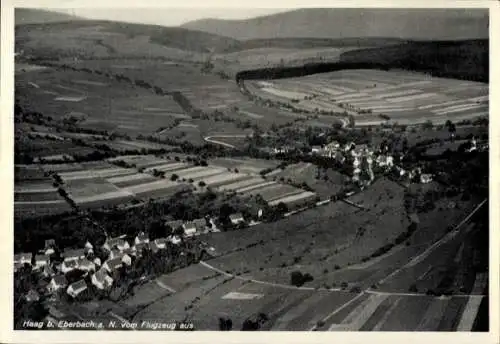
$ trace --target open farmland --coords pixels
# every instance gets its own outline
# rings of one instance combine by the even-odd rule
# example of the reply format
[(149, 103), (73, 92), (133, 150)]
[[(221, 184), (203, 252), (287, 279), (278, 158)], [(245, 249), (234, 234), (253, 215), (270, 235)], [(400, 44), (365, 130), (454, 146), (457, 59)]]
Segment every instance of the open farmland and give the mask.
[(376, 204), (365, 211), (339, 201), (294, 215), (276, 223), (256, 225), (250, 229), (234, 234), (229, 232), (213, 234), (205, 240), (216, 249), (216, 253), (223, 256), (210, 261), (215, 267), (235, 273), (247, 269), (256, 278), (273, 282), (288, 283), (290, 271), (299, 267), (301, 271), (311, 273), (315, 278), (313, 285), (321, 285), (325, 283), (339, 282), (334, 278), (328, 278), (329, 273), (325, 274), (324, 269), (332, 269), (336, 265), (342, 267), (359, 262), (366, 255), (391, 241), (406, 229), (408, 222), (405, 211), (397, 206), (402, 202), (402, 187), (393, 184), (387, 185), (392, 191), (388, 192), (381, 187), (365, 191), (366, 197), (378, 200)]
[(277, 161), (257, 159), (237, 158), (219, 158), (211, 160), (211, 164), (218, 166), (224, 167), (233, 170), (237, 170), (240, 172), (246, 173), (259, 174), (263, 170), (277, 167), (278, 162)]
[(345, 112), (354, 116), (357, 125), (369, 125), (385, 122), (379, 115), (388, 116), (391, 122), (406, 124), (420, 123), (429, 120), (435, 123), (443, 123), (447, 120), (464, 120), (488, 115), (488, 84), (442, 78), (430, 77), (423, 74), (392, 70), (388, 71), (372, 70), (343, 70), (335, 72), (316, 74), (303, 77), (274, 80), (270, 82), (247, 81), (250, 92), (262, 98), (291, 104), (294, 108), (312, 112), (324, 112), (338, 115)]
[[(131, 84), (110, 79), (98, 75), (75, 71), (48, 68), (37, 72), (16, 76), (16, 88), (19, 94), (20, 105), (27, 109), (31, 109), (30, 104), (36, 103), (38, 108), (32, 109), (57, 119), (67, 119), (74, 118), (77, 122), (79, 127), (97, 130), (114, 130), (126, 134), (136, 135), (140, 133), (149, 135), (155, 133), (159, 128), (163, 128), (173, 125), (183, 111), (171, 96), (165, 95), (161, 96), (142, 88), (136, 87)], [(30, 83), (35, 83), (39, 87), (33, 87)], [(88, 80), (84, 83), (78, 81), (79, 80)]]
[(300, 162), (302, 163), (293, 164), (286, 166), (284, 170), (277, 169), (270, 172), (266, 175), (266, 179), (270, 179), (278, 181), (290, 181), (296, 184), (302, 184), (304, 183), (314, 190), (321, 198), (326, 198), (339, 193), (342, 189), (347, 177), (332, 169), (323, 170), (317, 166), (310, 163)]

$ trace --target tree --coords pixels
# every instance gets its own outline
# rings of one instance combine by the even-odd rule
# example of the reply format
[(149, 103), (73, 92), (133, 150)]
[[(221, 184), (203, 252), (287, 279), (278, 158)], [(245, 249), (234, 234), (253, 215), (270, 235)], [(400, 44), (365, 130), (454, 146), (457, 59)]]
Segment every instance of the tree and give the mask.
[(171, 178), (170, 179), (171, 181), (175, 181), (178, 180), (179, 176), (176, 174), (172, 174)]
[(232, 320), (229, 318), (224, 318), (220, 317), (219, 320), (219, 330), (222, 331), (231, 331), (232, 329)]
[(153, 240), (159, 238), (164, 237), (167, 235), (167, 231), (166, 227), (163, 223), (162, 221), (153, 221), (150, 225), (148, 231), (149, 236), (151, 240)]

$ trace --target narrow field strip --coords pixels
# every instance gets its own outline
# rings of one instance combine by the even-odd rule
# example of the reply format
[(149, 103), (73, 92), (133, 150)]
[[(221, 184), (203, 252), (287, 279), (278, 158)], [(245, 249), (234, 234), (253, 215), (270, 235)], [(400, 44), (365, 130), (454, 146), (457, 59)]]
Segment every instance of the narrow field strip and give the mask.
[(264, 182), (264, 179), (257, 177), (251, 179), (233, 183), (220, 186), (220, 187), (217, 189), (222, 191), (229, 190), (237, 190), (246, 187), (258, 184)]
[(332, 324), (328, 330), (331, 331), (336, 331), (340, 330), (345, 331), (358, 331), (363, 325), (373, 314), (380, 305), (388, 296), (384, 295), (372, 295), (365, 300), (359, 305), (339, 324)]
[(400, 97), (390, 98), (384, 99), (387, 101), (393, 103), (405, 102), (406, 101), (420, 99), (428, 98), (438, 96), (438, 94), (434, 93), (423, 93), (421, 94), (416, 94), (416, 95)]
[(152, 182), (128, 187), (123, 189), (125, 191), (134, 194), (139, 194), (147, 192), (154, 190), (162, 189), (166, 189), (177, 185), (179, 184), (177, 182), (173, 182), (166, 180), (158, 180), (160, 181), (156, 181)]
[(180, 171), (179, 174), (182, 178), (191, 179), (195, 179), (197, 178), (211, 176), (215, 175), (220, 174), (226, 171), (225, 169), (219, 168), (207, 168), (200, 170), (196, 171), (192, 171), (188, 173), (184, 173), (183, 171)]
[(66, 201), (64, 200), (50, 200), (46, 201), (16, 201), (15, 200), (14, 205), (29, 205), (46, 204), (59, 204), (66, 203)]
[(152, 177), (148, 174), (140, 173), (136, 173), (138, 174), (134, 174), (122, 176), (112, 177), (105, 180), (113, 184), (131, 181), (150, 178)]
[(416, 331), (432, 331), (436, 330), (440, 320), (443, 316), (445, 312), (449, 301), (448, 297), (443, 299), (435, 299), (434, 301), (427, 310), (424, 316), (419, 324), (415, 330)]
[(286, 203), (290, 203), (299, 200), (310, 197), (315, 196), (315, 192), (305, 191), (298, 194), (293, 195), (282, 198), (277, 199), (270, 202), (269, 203), (270, 207), (278, 204), (282, 202), (286, 204)]
[(232, 173), (228, 172), (229, 173), (220, 174), (213, 176), (207, 177), (209, 178), (202, 180), (208, 185), (210, 185), (222, 182), (225, 182), (237, 179), (240, 179), (245, 177), (245, 175), (240, 174), (236, 173)]
[(154, 170), (163, 171), (165, 172), (177, 169), (181, 169), (181, 168), (189, 166), (189, 164), (180, 162), (178, 163), (170, 163), (154, 166), (150, 167), (145, 169), (145, 172), (150, 172)]
[(381, 318), (377, 324), (373, 327), (372, 331), (381, 331), (382, 328), (386, 322), (392, 314), (399, 304), (401, 300), (401, 298), (398, 298), (389, 308)]
[(73, 200), (76, 204), (88, 203), (96, 201), (100, 201), (112, 199), (116, 198), (129, 197), (133, 197), (134, 195), (130, 192), (126, 190), (118, 190), (116, 191), (108, 192), (90, 196), (80, 197), (72, 197), (70, 193), (69, 195)]
[(460, 107), (456, 107), (455, 109), (447, 110), (443, 110), (435, 111), (433, 112), (439, 115), (444, 115), (446, 114), (460, 112), (473, 109), (484, 108), (485, 105), (483, 104), (473, 104), (469, 105), (464, 105)]
[(462, 316), (458, 325), (456, 331), (467, 331), (467, 332), (471, 331), (479, 309), (482, 299), (480, 298), (469, 298), (469, 299), (462, 314)]
[(270, 185), (278, 184), (277, 182), (271, 181), (263, 181), (263, 182), (238, 189), (236, 191), (239, 193), (245, 193), (254, 190), (254, 189), (263, 188)]

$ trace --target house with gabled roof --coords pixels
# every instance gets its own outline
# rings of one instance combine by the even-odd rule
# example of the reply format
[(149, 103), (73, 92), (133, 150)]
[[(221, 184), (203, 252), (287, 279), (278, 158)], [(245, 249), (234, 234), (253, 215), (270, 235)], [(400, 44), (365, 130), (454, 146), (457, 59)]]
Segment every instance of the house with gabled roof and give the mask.
[(66, 261), (63, 261), (60, 266), (60, 271), (65, 274), (66, 273), (70, 271), (74, 270), (78, 268), (78, 260), (70, 260)]
[(113, 281), (112, 277), (108, 274), (106, 270), (101, 268), (95, 273), (91, 276), (91, 283), (99, 289), (103, 290), (108, 288), (112, 286), (113, 285)]
[(108, 260), (103, 264), (101, 269), (103, 269), (109, 273), (111, 273), (122, 266), (123, 265), (122, 258), (121, 257), (117, 257)]
[(55, 253), (55, 250), (56, 244), (54, 239), (47, 239), (49, 240), (45, 240), (44, 253), (49, 256)]
[(179, 245), (182, 241), (182, 240), (179, 236), (175, 235), (172, 235), (168, 237), (168, 239), (171, 243), (175, 245)]
[(201, 232), (205, 230), (206, 229), (206, 225), (207, 221), (205, 218), (201, 218), (199, 219), (194, 219), (192, 222), (194, 223), (197, 232)]
[(136, 237), (134, 242), (135, 242), (136, 245), (142, 243), (149, 243), (149, 238), (144, 232), (140, 232)]
[(147, 243), (143, 243), (133, 246), (134, 254), (138, 257), (142, 256), (143, 252), (143, 250), (150, 250), (150, 245)]
[(157, 253), (161, 248), (157, 245), (156, 241), (153, 241), (149, 243), (150, 250), (154, 253)]
[(31, 265), (32, 263), (32, 254), (30, 253), (20, 253), (14, 255), (14, 263), (18, 263), (22, 265), (27, 264)]
[(162, 249), (166, 248), (166, 245), (168, 241), (167, 238), (158, 238), (153, 241), (158, 248)]
[(111, 274), (112, 272), (120, 267), (124, 264), (130, 266), (132, 263), (131, 257), (129, 255), (125, 254), (122, 253), (121, 255), (116, 257), (112, 259), (109, 259), (103, 264), (101, 269), (105, 269), (109, 273)]
[(78, 269), (86, 271), (95, 271), (96, 268), (94, 263), (86, 258), (85, 258), (78, 260)]
[(30, 289), (25, 296), (26, 301), (28, 302), (32, 302), (37, 301), (40, 299), (40, 295), (36, 290), (32, 289)]
[(103, 248), (109, 251), (110, 251), (114, 248), (118, 249), (120, 252), (130, 247), (129, 243), (124, 239), (122, 238), (113, 238), (108, 240), (107, 240), (103, 246)]
[(63, 275), (55, 275), (51, 280), (47, 286), (47, 290), (50, 292), (54, 292), (67, 286), (68, 283), (66, 277)]
[(175, 220), (171, 221), (167, 221), (164, 225), (169, 227), (174, 231), (180, 227), (184, 226), (183, 225), (183, 222), (180, 220)]
[(34, 268), (36, 269), (40, 269), (50, 264), (50, 257), (47, 255), (35, 255), (34, 261), (35, 259), (35, 264)]
[(245, 221), (242, 214), (240, 213), (234, 213), (236, 214), (231, 214), (229, 217), (230, 220), (233, 225), (237, 225)]
[(61, 254), (65, 262), (66, 261), (77, 260), (85, 258), (85, 254), (84, 249), (72, 249), (70, 250), (66, 250)]
[(182, 227), (184, 230), (184, 234), (187, 236), (191, 236), (195, 234), (196, 232), (196, 225), (191, 221), (190, 221), (183, 224)]
[(74, 298), (81, 294), (83, 291), (87, 290), (87, 283), (83, 279), (69, 285), (66, 291), (68, 295), (72, 296)]
[(113, 247), (109, 253), (108, 259), (112, 259), (116, 257), (121, 255), (122, 253), (119, 249), (115, 248), (114, 249)]

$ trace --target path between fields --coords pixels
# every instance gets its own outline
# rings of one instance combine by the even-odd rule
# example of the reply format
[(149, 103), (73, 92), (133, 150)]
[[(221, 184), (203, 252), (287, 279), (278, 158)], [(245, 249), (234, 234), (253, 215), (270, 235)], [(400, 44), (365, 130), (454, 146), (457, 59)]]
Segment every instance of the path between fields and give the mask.
[[(246, 278), (241, 276), (237, 276), (217, 268), (209, 264), (204, 261), (200, 261), (199, 264), (211, 270), (232, 278), (244, 281), (249, 282), (271, 286), (280, 288), (298, 290), (308, 290), (310, 291), (319, 290), (321, 289), (310, 287), (298, 287), (290, 285), (283, 284), (264, 281), (257, 280), (250, 278)], [(337, 291), (342, 291), (342, 288), (334, 288), (330, 289), (322, 289), (320, 290)]]
[(378, 284), (382, 284), (399, 273), (406, 268), (414, 266), (420, 262), (428, 256), (437, 248), (443, 244), (447, 242), (457, 235), (457, 231), (483, 206), (487, 201), (487, 199), (485, 199), (463, 220), (450, 232), (442, 238), (429, 247), (424, 251), (412, 259), (404, 265), (397, 269), (387, 276), (378, 282)]

